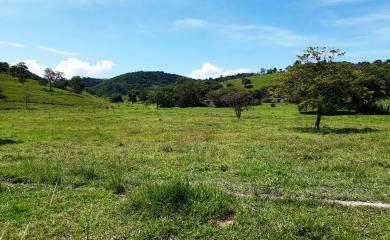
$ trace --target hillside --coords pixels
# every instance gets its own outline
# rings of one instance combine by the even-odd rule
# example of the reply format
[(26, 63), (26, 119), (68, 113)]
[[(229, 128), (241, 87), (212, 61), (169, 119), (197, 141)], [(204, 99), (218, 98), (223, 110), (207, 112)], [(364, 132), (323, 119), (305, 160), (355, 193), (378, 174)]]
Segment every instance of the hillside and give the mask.
[(118, 94), (123, 95), (127, 94), (128, 90), (132, 89), (143, 90), (155, 85), (163, 86), (173, 84), (179, 79), (184, 78), (184, 77), (178, 75), (161, 72), (148, 72), (140, 71), (136, 72), (128, 73), (109, 79), (103, 81), (99, 84), (95, 86), (90, 88), (96, 95), (101, 96), (110, 96)]
[[(253, 90), (264, 88), (266, 87), (279, 86), (282, 84), (284, 73), (273, 73), (271, 74), (267, 74), (263, 75), (257, 74), (253, 76), (247, 77), (245, 78), (251, 80), (253, 86)], [(241, 87), (243, 87), (242, 82), (242, 78), (237, 78), (235, 79), (231, 79), (224, 82), (223, 82), (225, 86), (229, 83), (240, 88)]]
[(38, 81), (32, 80), (27, 81), (23, 86), (17, 79), (7, 74), (1, 73), (0, 76), (0, 88), (7, 97), (6, 101), (1, 103), (2, 107), (9, 107), (11, 104), (16, 105), (20, 104), (24, 102), (23, 97), (25, 92), (29, 92), (31, 96), (31, 103), (45, 104), (77, 106), (96, 106), (104, 104), (104, 100), (87, 93), (80, 94), (76, 94), (72, 92), (65, 90), (54, 88), (54, 92), (48, 92), (46, 87), (39, 84)]

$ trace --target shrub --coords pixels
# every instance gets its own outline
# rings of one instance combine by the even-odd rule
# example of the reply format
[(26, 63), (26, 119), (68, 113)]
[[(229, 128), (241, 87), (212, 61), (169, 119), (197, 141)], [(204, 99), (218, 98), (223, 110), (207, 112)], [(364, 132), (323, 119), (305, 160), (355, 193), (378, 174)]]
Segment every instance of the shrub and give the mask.
[(110, 101), (113, 103), (120, 103), (125, 101), (123, 99), (122, 96), (118, 95), (116, 96), (114, 96), (110, 98)]
[(386, 99), (379, 101), (376, 103), (377, 107), (379, 110), (380, 111), (390, 113), (390, 99)]
[(180, 214), (200, 217), (202, 220), (206, 221), (210, 219), (218, 219), (234, 213), (234, 208), (233, 208), (235, 200), (233, 196), (229, 195), (222, 191), (206, 186), (201, 185), (193, 186), (188, 181), (178, 180), (174, 180), (160, 185), (153, 185), (140, 189), (130, 197), (127, 209), (131, 211), (139, 211), (147, 214), (153, 217), (170, 216)]
[(110, 175), (109, 185), (108, 183), (108, 188), (112, 190), (115, 194), (123, 194), (126, 192), (125, 183), (126, 180), (124, 174), (119, 172), (117, 172)]
[(77, 175), (78, 175), (82, 176), (85, 180), (91, 180), (96, 179), (100, 176), (99, 175), (97, 171), (94, 167), (90, 166), (84, 166), (84, 165), (75, 171), (76, 176)]

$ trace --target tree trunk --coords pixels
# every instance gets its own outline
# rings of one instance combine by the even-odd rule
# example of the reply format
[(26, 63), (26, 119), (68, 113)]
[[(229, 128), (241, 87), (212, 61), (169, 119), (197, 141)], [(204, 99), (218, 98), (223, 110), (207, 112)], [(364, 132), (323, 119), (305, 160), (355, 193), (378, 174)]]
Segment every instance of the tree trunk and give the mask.
[(315, 125), (315, 128), (318, 130), (320, 130), (320, 125), (322, 114), (322, 106), (318, 106), (317, 117)]
[(241, 110), (239, 109), (235, 109), (236, 115), (239, 120), (241, 117)]
[(52, 84), (50, 80), (49, 83), (49, 91), (52, 92)]

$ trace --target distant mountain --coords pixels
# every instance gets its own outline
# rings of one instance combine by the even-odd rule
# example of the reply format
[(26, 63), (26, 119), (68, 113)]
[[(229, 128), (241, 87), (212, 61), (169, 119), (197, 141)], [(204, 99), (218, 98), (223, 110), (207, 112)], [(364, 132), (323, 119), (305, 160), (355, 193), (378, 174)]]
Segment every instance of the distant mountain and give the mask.
[(180, 79), (185, 79), (185, 77), (178, 75), (165, 73), (160, 71), (140, 71), (138, 72), (127, 73), (107, 80), (103, 80), (98, 84), (90, 88), (95, 95), (102, 96), (110, 96), (119, 94), (123, 95), (127, 94), (129, 90), (143, 90), (155, 85), (159, 86), (163, 86), (170, 85), (176, 83)]

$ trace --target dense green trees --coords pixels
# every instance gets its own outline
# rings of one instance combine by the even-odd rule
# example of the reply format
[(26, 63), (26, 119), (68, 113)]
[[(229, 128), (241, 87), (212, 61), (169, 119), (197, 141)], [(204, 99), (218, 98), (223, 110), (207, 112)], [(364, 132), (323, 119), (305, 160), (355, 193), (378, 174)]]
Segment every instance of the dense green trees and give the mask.
[(18, 78), (19, 81), (23, 84), (26, 82), (31, 75), (31, 74), (28, 70), (28, 68), (24, 62), (21, 62), (11, 67), (9, 71), (10, 71), (11, 75)]
[(117, 95), (116, 96), (112, 96), (110, 99), (111, 102), (114, 103), (120, 103), (124, 102), (123, 98), (121, 97), (123, 96)]
[(76, 76), (69, 80), (69, 85), (74, 93), (81, 94), (85, 89), (85, 84), (84, 79), (78, 76)]
[(0, 73), (5, 72), (5, 73), (9, 72), (10, 67), (8, 63), (6, 62), (0, 62)]
[(284, 86), (284, 91), (285, 95), (290, 101), (298, 104), (300, 111), (309, 111), (313, 110), (317, 112), (316, 128), (320, 129), (321, 116), (324, 114), (331, 114), (342, 109), (347, 110), (349, 109), (357, 112), (378, 111), (378, 101), (389, 97), (390, 73), (390, 66), (389, 62), (376, 61), (373, 63), (364, 63), (354, 64), (347, 62), (335, 62), (334, 60), (343, 55), (339, 50), (333, 49), (314, 47), (309, 47), (302, 55), (298, 56), (298, 60), (293, 66), (288, 69), (288, 74)]
[(287, 80), (285, 83), (285, 90), (288, 98), (292, 101), (297, 103), (300, 109), (314, 109), (317, 113), (317, 119), (315, 125), (316, 129), (320, 129), (321, 116), (327, 112), (336, 111), (343, 106), (343, 102), (348, 89), (348, 85), (349, 77), (352, 76), (352, 70), (349, 65), (341, 66), (333, 61), (344, 54), (337, 49), (333, 49), (313, 47), (309, 47), (302, 55), (298, 56), (298, 61), (289, 70)]
[(128, 93), (128, 97), (130, 102), (133, 104), (137, 102), (139, 93), (141, 93), (137, 90), (130, 90)]

